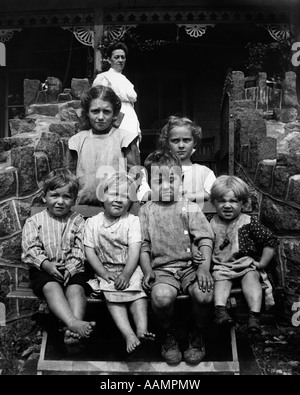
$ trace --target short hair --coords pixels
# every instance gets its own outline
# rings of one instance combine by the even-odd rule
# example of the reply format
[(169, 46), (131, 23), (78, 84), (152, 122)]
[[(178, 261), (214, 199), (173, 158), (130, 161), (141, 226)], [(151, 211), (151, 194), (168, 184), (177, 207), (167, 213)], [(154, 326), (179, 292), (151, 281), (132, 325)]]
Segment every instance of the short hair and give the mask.
[(159, 136), (158, 143), (158, 148), (169, 148), (168, 144), (168, 140), (170, 135), (170, 131), (175, 127), (181, 127), (183, 126), (191, 130), (192, 135), (194, 139), (195, 145), (199, 145), (202, 135), (202, 130), (200, 126), (196, 125), (193, 121), (186, 117), (182, 117), (171, 115), (173, 116), (168, 117), (165, 124), (162, 129)]
[(124, 51), (126, 56), (128, 55), (128, 48), (125, 43), (121, 42), (117, 42), (113, 43), (108, 47), (106, 52), (108, 57), (111, 58), (113, 51), (120, 49)]
[(180, 159), (177, 155), (170, 151), (166, 149), (158, 149), (148, 155), (144, 162), (144, 166), (147, 172), (149, 180), (150, 178), (151, 180), (151, 169), (156, 166), (159, 167), (168, 167), (169, 169), (173, 168), (182, 170), (182, 164)]
[(43, 191), (45, 195), (50, 191), (67, 186), (69, 187), (69, 191), (75, 200), (77, 197), (79, 189), (79, 183), (78, 179), (70, 170), (63, 168), (57, 169), (50, 172), (45, 178), (43, 184)]
[(236, 176), (223, 175), (218, 177), (217, 177), (213, 184), (211, 188), (210, 197), (211, 203), (215, 200), (219, 199), (227, 193), (227, 192), (232, 191), (237, 199), (245, 204), (249, 201), (250, 194), (249, 189), (249, 185), (240, 178)]
[(122, 172), (117, 172), (112, 174), (107, 177), (97, 186), (96, 193), (97, 199), (101, 202), (105, 202), (105, 195), (110, 187), (114, 185), (118, 186), (126, 184), (127, 186), (128, 196), (129, 200), (133, 203), (137, 200), (137, 190), (139, 185), (129, 174)]
[(180, 159), (177, 155), (170, 151), (165, 149), (158, 149), (148, 155), (144, 162), (145, 167), (148, 172), (151, 171), (151, 167), (154, 166), (166, 166), (170, 168), (174, 166), (178, 166), (182, 169), (182, 164)]

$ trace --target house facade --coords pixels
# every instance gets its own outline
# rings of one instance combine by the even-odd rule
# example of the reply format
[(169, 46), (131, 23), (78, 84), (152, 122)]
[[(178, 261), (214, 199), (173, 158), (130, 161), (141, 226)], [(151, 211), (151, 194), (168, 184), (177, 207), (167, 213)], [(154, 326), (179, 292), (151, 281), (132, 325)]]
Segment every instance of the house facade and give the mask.
[[(144, 0), (102, 1), (91, 0), (83, 2), (66, 0), (62, 1), (33, 1), (3, 0), (0, 12), (0, 41), (5, 45), (6, 67), (0, 67), (0, 137), (11, 136), (8, 119), (24, 115), (23, 88), (23, 79), (36, 79), (42, 82), (49, 76), (60, 78), (63, 88), (70, 88), (71, 78), (87, 78), (91, 81), (104, 67), (105, 46), (113, 40), (119, 39), (125, 41), (130, 50), (124, 74), (134, 83), (138, 96), (136, 111), (140, 120), (143, 137), (141, 145), (142, 161), (155, 147), (157, 133), (166, 117), (172, 114), (187, 115), (203, 128), (203, 138), (214, 137), (214, 153), (218, 154), (220, 147), (220, 108), (223, 85), (228, 68), (242, 71), (247, 75), (246, 63), (249, 55), (248, 43), (274, 43), (283, 38), (297, 41), (299, 34), (297, 22), (300, 18), (296, 0), (267, 0), (263, 1), (251, 0), (242, 1), (232, 0), (152, 1)], [(270, 66), (269, 79), (283, 70)]]

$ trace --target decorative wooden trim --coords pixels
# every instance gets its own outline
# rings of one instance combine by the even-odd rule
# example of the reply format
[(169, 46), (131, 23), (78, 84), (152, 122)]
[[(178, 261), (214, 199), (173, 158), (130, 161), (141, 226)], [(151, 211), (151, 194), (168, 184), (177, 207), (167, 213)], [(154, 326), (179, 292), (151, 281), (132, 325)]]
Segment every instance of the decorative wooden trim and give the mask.
[[(288, 9), (275, 9), (264, 7), (257, 9), (219, 9), (203, 8), (182, 9), (173, 9), (161, 8), (157, 10), (141, 9), (103, 9), (103, 21), (104, 25), (119, 25), (160, 24), (205, 24), (228, 23), (246, 23), (277, 24), (288, 23), (289, 19), (289, 14)], [(11, 29), (29, 27), (45, 27), (54, 26), (59, 27), (93, 26), (95, 22), (94, 10), (82, 10), (49, 11), (49, 12), (36, 11), (30, 12), (0, 13), (0, 29)]]
[(14, 35), (14, 32), (19, 32), (23, 29), (1, 29), (0, 32), (0, 42), (7, 42), (11, 40)]
[(207, 27), (213, 27), (216, 25), (214, 24), (179, 24), (178, 27), (185, 27), (185, 31), (190, 37), (197, 38), (201, 37), (206, 33), (207, 29)]
[[(82, 26), (80, 27), (62, 27), (62, 29), (67, 30), (73, 33), (77, 40), (82, 44), (88, 46), (94, 47), (94, 28), (90, 26)], [(137, 26), (133, 25), (126, 26), (126, 25), (121, 26), (109, 25), (104, 27), (104, 37), (107, 37), (111, 41), (116, 40), (120, 40), (127, 31), (132, 28)], [(0, 39), (1, 41), (1, 35)], [(1, 30), (0, 33), (1, 34)]]
[(289, 24), (266, 24), (262, 25), (257, 25), (260, 26), (267, 30), (273, 39), (280, 42), (281, 41), (287, 41), (290, 39), (291, 35), (290, 28)]

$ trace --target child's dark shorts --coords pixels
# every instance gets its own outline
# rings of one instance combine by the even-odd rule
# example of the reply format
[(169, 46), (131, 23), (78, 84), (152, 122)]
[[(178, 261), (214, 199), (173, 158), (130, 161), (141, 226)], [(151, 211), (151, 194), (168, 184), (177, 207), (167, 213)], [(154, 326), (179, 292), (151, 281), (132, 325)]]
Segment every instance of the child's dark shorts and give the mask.
[(30, 283), (34, 293), (40, 297), (44, 297), (43, 291), (43, 287), (49, 282), (57, 282), (61, 285), (63, 289), (71, 285), (81, 285), (84, 289), (86, 295), (91, 295), (92, 289), (87, 282), (89, 278), (85, 272), (76, 273), (70, 278), (68, 284), (64, 287), (63, 283), (58, 281), (52, 276), (46, 272), (35, 268), (29, 268), (29, 277)]
[(153, 289), (153, 285), (162, 284), (167, 284), (172, 286), (177, 289), (178, 293), (188, 294), (188, 290), (189, 286), (193, 284), (197, 280), (196, 273), (198, 266), (192, 265), (182, 269), (178, 269), (174, 274), (166, 268), (160, 268), (154, 269), (155, 276), (155, 281), (151, 284)]

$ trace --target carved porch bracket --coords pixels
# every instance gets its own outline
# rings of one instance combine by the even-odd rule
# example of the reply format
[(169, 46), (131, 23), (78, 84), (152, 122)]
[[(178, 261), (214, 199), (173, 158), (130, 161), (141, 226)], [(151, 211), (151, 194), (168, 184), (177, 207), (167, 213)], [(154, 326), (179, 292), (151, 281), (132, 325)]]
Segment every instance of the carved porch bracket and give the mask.
[(23, 30), (21, 29), (0, 29), (0, 42), (7, 42), (12, 39), (13, 36), (15, 31), (19, 32)]
[[(79, 42), (84, 45), (94, 47), (94, 32), (93, 28), (89, 26), (83, 27), (73, 27), (75, 28), (67, 27), (61, 27), (65, 30), (71, 31)], [(128, 30), (137, 26), (135, 25), (114, 26), (106, 25), (104, 28), (104, 37), (111, 41), (120, 40)]]
[(213, 27), (216, 25), (214, 24), (179, 24), (176, 26), (181, 27), (185, 27), (185, 31), (190, 37), (197, 38), (201, 37), (206, 33), (207, 29), (207, 27)]
[(262, 27), (267, 30), (273, 39), (280, 42), (281, 41), (287, 41), (289, 40), (291, 36), (290, 27), (288, 24), (267, 24), (261, 25), (256, 25)]

